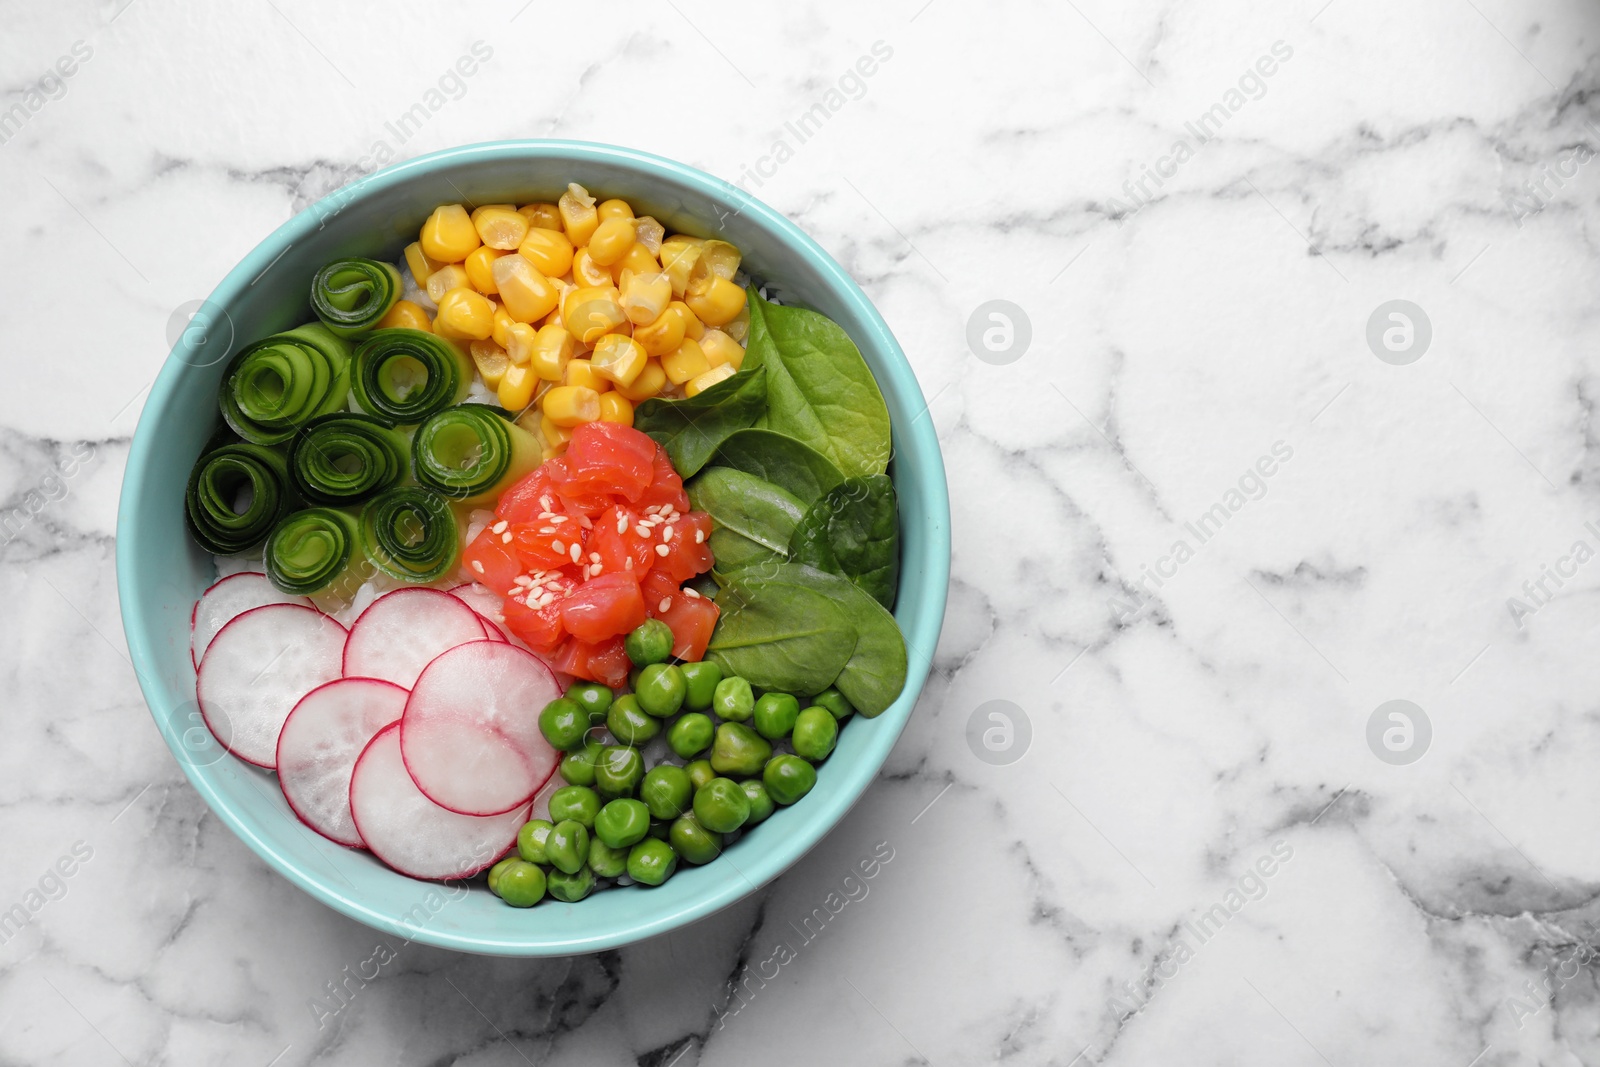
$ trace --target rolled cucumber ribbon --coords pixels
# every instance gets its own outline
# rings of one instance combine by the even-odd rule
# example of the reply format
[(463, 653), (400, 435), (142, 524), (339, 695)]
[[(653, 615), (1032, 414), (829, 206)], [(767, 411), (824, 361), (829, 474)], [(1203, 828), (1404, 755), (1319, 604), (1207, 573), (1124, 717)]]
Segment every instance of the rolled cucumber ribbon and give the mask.
[(360, 414), (338, 413), (319, 417), (302, 429), (295, 439), (289, 458), (290, 473), (301, 496), (311, 503), (332, 506), (352, 506), (400, 482), (408, 473), (409, 443), (405, 435), (380, 418)]
[(351, 349), (349, 344), (316, 322), (266, 338), (241, 350), (230, 363), (224, 375), (219, 394), (219, 405), (227, 425), (248, 442), (266, 445), (283, 443), (315, 417), (345, 408), (348, 395)]
[(229, 556), (259, 545), (294, 502), (285, 456), (273, 449), (249, 443), (231, 443), (205, 452), (198, 460), (187, 483), (185, 498), (187, 524), (196, 541), (209, 553)]
[(400, 425), (413, 425), (465, 398), (474, 378), (474, 368), (470, 358), (450, 341), (428, 332), (404, 327), (377, 330), (362, 341), (355, 352), (351, 387), (361, 409)]
[(343, 338), (373, 329), (398, 300), (403, 289), (402, 279), (396, 267), (390, 264), (369, 259), (353, 257), (336, 260), (323, 267), (313, 278), (310, 299), (313, 312), (329, 330)]
[(289, 594), (344, 599), (351, 597), (364, 579), (363, 559), (358, 549), (358, 522), (352, 514), (332, 508), (314, 507), (289, 514), (272, 532), (266, 543), (265, 562), (268, 577), (277, 588)]
[(421, 424), (412, 440), (412, 471), (417, 481), (464, 505), (492, 505), (507, 488), (540, 465), (543, 451), (538, 440), (497, 409), (483, 404), (467, 403), (441, 411)]
[(453, 573), (460, 559), (462, 534), (460, 518), (445, 497), (433, 490), (421, 486), (410, 485), (395, 487), (377, 495), (367, 502), (360, 515), (359, 532), (361, 548), (367, 559), (383, 573), (398, 580), (421, 584), (435, 581)]

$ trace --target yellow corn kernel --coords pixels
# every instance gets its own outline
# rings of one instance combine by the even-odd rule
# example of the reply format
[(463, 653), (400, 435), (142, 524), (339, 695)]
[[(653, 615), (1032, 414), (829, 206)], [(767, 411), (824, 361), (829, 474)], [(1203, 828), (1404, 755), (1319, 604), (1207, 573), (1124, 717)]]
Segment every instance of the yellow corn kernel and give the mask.
[(668, 379), (675, 384), (681, 385), (711, 369), (708, 358), (698, 343), (686, 338), (677, 351), (661, 358), (661, 366)]
[(530, 228), (540, 228), (561, 231), (563, 227), (562, 217), (556, 204), (544, 202), (523, 205), (516, 210), (528, 220)]
[(516, 210), (516, 205), (508, 203), (483, 204), (472, 209), (469, 216), (475, 226), (482, 215), (487, 212), (498, 210)]
[(566, 386), (586, 388), (599, 394), (611, 388), (611, 382), (597, 373), (588, 358), (571, 358), (563, 371), (562, 382)]
[(558, 425), (546, 416), (541, 413), (539, 425), (540, 434), (551, 448), (558, 450), (564, 447), (573, 435), (570, 428)]
[(478, 209), (473, 215), (474, 226), (484, 246), (506, 251), (516, 249), (527, 234), (530, 228), (528, 221), (512, 205), (494, 205)]
[(719, 328), (741, 346), (747, 344), (750, 316), (748, 301), (734, 319)]
[(681, 313), (685, 318), (687, 323), (685, 333), (686, 337), (699, 341), (706, 331), (706, 327), (688, 306), (680, 301), (675, 301), (668, 307), (676, 306), (682, 308)]
[(614, 218), (620, 218), (630, 220), (634, 219), (634, 213), (631, 207), (626, 201), (613, 198), (600, 203), (596, 209), (601, 222)]
[(567, 293), (562, 303), (562, 317), (564, 325), (583, 344), (593, 344), (601, 338), (629, 321), (620, 304), (618, 291), (612, 286), (591, 286), (575, 288)]
[(517, 322), (500, 306), (496, 306), (493, 315), (492, 339), (503, 348), (508, 346), (510, 337), (509, 328)]
[(613, 276), (619, 282), (624, 271), (638, 274), (652, 274), (660, 272), (660, 265), (644, 244), (635, 241), (624, 257), (609, 268)]
[(607, 334), (598, 339), (589, 359), (596, 373), (622, 387), (632, 384), (646, 365), (648, 358), (643, 349), (630, 337), (620, 334)]
[(580, 386), (555, 386), (545, 393), (542, 404), (543, 414), (554, 424), (561, 427), (575, 427), (584, 423), (597, 421), (600, 416), (600, 395), (595, 390)]
[(728, 364), (711, 369), (685, 383), (684, 387), (686, 396), (693, 397), (735, 374), (734, 368)]
[(490, 389), (498, 389), (509, 365), (507, 353), (502, 347), (489, 340), (473, 340), (469, 346), (469, 353), (485, 385)]
[(572, 269), (574, 249), (570, 241), (562, 231), (544, 228), (530, 228), (518, 248), (519, 253), (547, 278), (560, 278)]
[(650, 356), (663, 356), (675, 351), (682, 344), (687, 332), (687, 324), (692, 315), (681, 302), (671, 301), (654, 322), (634, 328), (633, 337)]
[(662, 242), (659, 253), (662, 268), (672, 282), (674, 296), (681, 299), (685, 292), (694, 267), (700, 258), (703, 240), (682, 235), (673, 235)]
[(533, 402), (535, 389), (540, 380), (530, 365), (513, 363), (508, 361), (508, 365), (496, 389), (500, 406), (508, 411), (521, 412)]
[(564, 231), (575, 247), (588, 244), (600, 221), (595, 206), (595, 201), (582, 186), (572, 182), (557, 202)]
[(746, 291), (731, 281), (711, 272), (708, 268), (707, 262), (703, 257), (695, 270), (684, 299), (689, 308), (706, 326), (719, 327), (732, 321), (746, 307)]
[(594, 263), (587, 248), (580, 248), (575, 251), (571, 268), (573, 278), (578, 286), (608, 286), (614, 284), (614, 279), (610, 271)]
[(576, 352), (576, 343), (570, 332), (560, 325), (550, 324), (539, 328), (531, 355), (531, 363), (541, 378), (550, 381), (563, 381), (566, 369)]
[(508, 357), (513, 364), (521, 365), (530, 363), (534, 351), (537, 329), (532, 325), (513, 321), (512, 325), (507, 330), (508, 342), (505, 346)]
[(596, 264), (608, 267), (622, 259), (636, 242), (635, 222), (632, 218), (612, 217), (600, 222), (587, 243), (590, 257)]
[(419, 242), (424, 253), (433, 259), (448, 263), (458, 263), (482, 243), (470, 217), (461, 204), (448, 204), (437, 207), (422, 226)]
[(432, 325), (427, 313), (420, 305), (408, 300), (398, 300), (378, 323), (376, 328), (409, 328), (425, 331), (431, 331)]
[(701, 258), (716, 276), (728, 280), (732, 280), (737, 271), (741, 261), (741, 254), (735, 246), (719, 240), (706, 240), (701, 248)]
[(600, 409), (600, 420), (632, 427), (634, 419), (634, 405), (621, 394), (614, 390), (600, 395), (599, 399)]
[(737, 369), (741, 368), (746, 350), (721, 329), (707, 329), (698, 343), (711, 367), (730, 365)]
[(425, 288), (428, 295), (437, 305), (441, 302), (446, 293), (454, 289), (471, 287), (470, 278), (463, 265), (451, 263), (442, 267), (431, 275)]
[(525, 259), (519, 255), (506, 255), (496, 260), (493, 265), (494, 279), (507, 313), (518, 322), (531, 323), (546, 316), (559, 302), (558, 290)]
[(657, 395), (667, 383), (667, 379), (659, 361), (652, 358), (628, 387), (618, 387), (616, 391), (632, 402), (636, 404)]
[(483, 245), (471, 252), (462, 265), (472, 288), (485, 295), (496, 295), (498, 291), (493, 277), (492, 266), (495, 260), (508, 253), (487, 245)]
[(445, 293), (440, 302), (434, 325), (435, 332), (444, 338), (484, 340), (491, 338), (493, 327), (493, 307), (488, 299), (469, 288), (454, 288)]
[(446, 264), (427, 256), (419, 242), (414, 242), (405, 247), (404, 257), (414, 279), (419, 287), (425, 286), (430, 276)]
[(645, 325), (655, 322), (665, 310), (671, 301), (671, 289), (670, 282), (664, 273), (657, 271), (646, 273), (626, 273), (620, 287), (619, 303), (631, 321), (636, 325)]
[(663, 240), (666, 236), (664, 226), (657, 220), (650, 216), (643, 216), (636, 219), (636, 240), (645, 247), (652, 255), (656, 255), (660, 252)]

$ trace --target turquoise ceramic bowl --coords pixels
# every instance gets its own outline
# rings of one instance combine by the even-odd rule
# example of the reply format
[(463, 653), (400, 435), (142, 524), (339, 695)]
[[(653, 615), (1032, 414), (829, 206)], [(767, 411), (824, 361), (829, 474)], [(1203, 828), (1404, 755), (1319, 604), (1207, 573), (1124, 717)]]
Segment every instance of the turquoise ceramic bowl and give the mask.
[[(284, 876), (327, 905), (370, 926), (424, 943), (471, 952), (512, 956), (560, 955), (608, 949), (672, 930), (722, 909), (774, 878), (815, 845), (869, 787), (907, 721), (926, 677), (945, 609), (950, 553), (947, 487), (937, 439), (916, 378), (883, 319), (841, 266), (788, 219), (728, 183), (673, 161), (611, 146), (559, 141), (511, 141), (456, 148), (405, 162), (364, 177), (307, 209), (267, 238), (221, 282), (204, 311), (209, 324), (190, 330), (171, 353), (148, 398), (133, 441), (121, 497), (117, 541), (118, 590), (130, 653), (156, 725), (203, 799), (234, 832)], [(851, 721), (808, 798), (778, 813), (709, 866), (683, 869), (661, 888), (607, 891), (573, 906), (548, 900), (530, 912), (508, 908), (476, 883), (470, 892), (413, 880), (388, 870), (367, 853), (342, 848), (303, 828), (287, 806), (273, 777), (222, 752), (206, 732), (196, 708), (188, 642), (191, 606), (214, 577), (212, 562), (185, 534), (181, 503), (188, 472), (216, 422), (216, 395), (224, 360), (238, 345), (309, 319), (308, 280), (329, 259), (354, 253), (393, 261), (437, 203), (553, 200), (569, 181), (627, 200), (675, 231), (726, 239), (741, 249), (750, 273), (839, 322), (860, 347), (884, 392), (894, 427), (893, 475), (900, 498), (903, 554), (897, 616), (911, 652), (911, 673), (901, 699), (878, 719)]]

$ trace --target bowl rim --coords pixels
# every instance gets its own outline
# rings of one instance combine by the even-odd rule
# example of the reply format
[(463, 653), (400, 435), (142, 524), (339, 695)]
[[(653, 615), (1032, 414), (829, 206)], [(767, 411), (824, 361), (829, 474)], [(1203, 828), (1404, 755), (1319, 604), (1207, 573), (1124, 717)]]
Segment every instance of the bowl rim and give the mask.
[[(853, 763), (827, 793), (806, 798), (818, 804), (806, 826), (784, 845), (741, 869), (742, 879), (729, 879), (689, 905), (629, 922), (613, 932), (591, 936), (526, 940), (477, 937), (427, 926), (407, 932), (413, 941), (462, 952), (511, 957), (561, 956), (602, 951), (641, 941), (707, 917), (759, 890), (802, 858), (835, 828), (877, 777), (904, 728), (925, 683), (946, 610), (950, 562), (950, 521), (946, 473), (931, 417), (894, 428), (898, 446), (931, 459), (919, 465), (917, 481), (927, 509), (929, 608), (902, 628), (910, 658), (906, 686), (894, 705), (874, 721), (893, 731), (880, 742), (882, 758)], [(561, 139), (513, 139), (456, 146), (398, 162), (356, 179), (303, 209), (257, 244), (218, 284), (206, 304), (226, 309), (292, 245), (313, 236), (330, 210), (338, 211), (369, 194), (401, 185), (429, 171), (497, 158), (553, 158), (617, 166), (676, 183), (750, 216), (795, 250), (866, 326), (870, 336), (853, 339), (883, 355), (897, 391), (924, 398), (917, 377), (882, 316), (851, 276), (800, 226), (737, 186), (675, 160), (611, 144)], [(132, 518), (144, 490), (149, 454), (157, 435), (151, 428), (152, 413), (166, 409), (188, 365), (178, 354), (191, 343), (186, 335), (172, 349), (152, 385), (133, 436), (119, 500), (116, 543), (116, 564), (120, 614), (131, 660), (148, 710), (178, 763), (211, 812), (279, 874), (323, 904), (376, 930), (390, 930), (395, 921), (307, 872), (301, 862), (255, 834), (210, 781), (213, 772), (182, 758), (180, 728), (156, 711), (166, 696), (155, 676), (153, 645), (134, 608), (133, 571), (141, 537)]]

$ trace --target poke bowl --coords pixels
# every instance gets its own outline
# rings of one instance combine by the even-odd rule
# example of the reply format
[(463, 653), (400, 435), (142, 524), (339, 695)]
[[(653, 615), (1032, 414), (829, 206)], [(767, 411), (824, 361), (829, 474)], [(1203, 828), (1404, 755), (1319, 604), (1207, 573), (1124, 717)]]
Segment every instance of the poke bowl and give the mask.
[(845, 271), (797, 226), (737, 187), (673, 161), (610, 145), (515, 140), (452, 149), (394, 165), (353, 182), (289, 220), (225, 277), (174, 348), (151, 389), (131, 447), (117, 521), (118, 592), (131, 659), (156, 726), (205, 804), (271, 867), (321, 902), (365, 924), (424, 944), (499, 956), (563, 955), (614, 948), (699, 920), (759, 889), (815, 846), (870, 786), (912, 713), (943, 621), (950, 554), (947, 486), (936, 436), (914, 373), (883, 319)]

